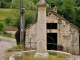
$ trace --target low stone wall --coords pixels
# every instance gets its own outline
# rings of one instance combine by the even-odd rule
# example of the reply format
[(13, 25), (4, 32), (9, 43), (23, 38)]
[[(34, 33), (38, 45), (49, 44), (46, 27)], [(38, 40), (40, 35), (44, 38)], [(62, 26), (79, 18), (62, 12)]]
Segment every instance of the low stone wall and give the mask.
[(7, 33), (14, 34), (17, 32), (15, 31), (6, 31)]
[[(58, 53), (65, 54), (69, 56), (70, 57), (66, 59), (69, 60), (75, 60), (73, 55), (69, 53), (60, 51), (48, 50), (46, 51), (48, 52), (52, 52), (50, 53), (54, 52)], [(14, 54), (11, 56), (10, 56), (9, 60), (15, 60), (14, 57), (17, 56), (21, 56), (22, 53), (29, 52), (27, 53), (32, 52), (37, 52), (35, 50), (31, 50), (29, 51), (24, 51), (20, 53)]]

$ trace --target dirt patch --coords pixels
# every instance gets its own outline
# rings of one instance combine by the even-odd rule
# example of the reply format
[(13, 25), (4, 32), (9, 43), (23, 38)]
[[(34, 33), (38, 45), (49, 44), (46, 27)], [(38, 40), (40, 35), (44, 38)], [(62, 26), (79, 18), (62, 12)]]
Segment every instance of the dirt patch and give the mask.
[(6, 52), (4, 56), (3, 56), (1, 60), (9, 60), (9, 57), (14, 54), (19, 53), (16, 51), (12, 51), (10, 52)]

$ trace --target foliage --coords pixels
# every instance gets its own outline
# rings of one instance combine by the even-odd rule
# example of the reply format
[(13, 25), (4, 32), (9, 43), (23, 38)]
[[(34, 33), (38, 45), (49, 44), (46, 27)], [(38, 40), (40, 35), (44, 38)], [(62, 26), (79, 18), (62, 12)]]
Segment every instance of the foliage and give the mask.
[(8, 2), (12, 2), (12, 0), (0, 0), (0, 2), (4, 2), (2, 1)]
[[(29, 24), (33, 22), (34, 20), (35, 15), (33, 14), (37, 13), (33, 11), (36, 11), (36, 8), (34, 4), (31, 0), (24, 0), (25, 13), (24, 16), (25, 22), (24, 20), (25, 24), (24, 22), (25, 26), (25, 27)], [(15, 26), (19, 26), (20, 18), (20, 2), (19, 4), (20, 0), (14, 0), (11, 5), (11, 8), (15, 10), (12, 10), (11, 14), (12, 12), (12, 15), (16, 18), (15, 22), (16, 20), (15, 25)], [(13, 23), (14, 23), (14, 22), (13, 21)]]
[[(65, 18), (72, 23), (75, 24), (76, 16), (75, 8), (76, 4), (75, 6), (75, 0), (45, 0), (50, 6), (51, 3), (55, 3), (53, 4), (57, 5), (58, 9), (58, 12), (61, 16), (62, 14), (64, 18)], [(50, 10), (48, 9), (47, 9), (48, 11)], [(32, 1), (35, 2), (34, 0)]]
[(0, 31), (3, 31), (4, 25), (4, 24), (0, 22)]
[(14, 51), (26, 50), (25, 49), (23, 44), (18, 44), (20, 45), (15, 45), (11, 48), (7, 50), (7, 52)]
[[(80, 17), (79, 19), (80, 15), (80, 12), (79, 14), (80, 8), (80, 0), (45, 0), (47, 3), (48, 4), (50, 5), (50, 3), (53, 3), (57, 5), (58, 13), (64, 17), (72, 23), (79, 27), (80, 28), (80, 26), (78, 25), (80, 25), (79, 21), (80, 23)], [(20, 4), (20, 0), (13, 0), (12, 4), (11, 1), (12, 0), (0, 0), (0, 2), (4, 3), (1, 5), (4, 7), (9, 7), (9, 6), (14, 9), (11, 13), (12, 14), (11, 20), (11, 21), (10, 25), (17, 26), (19, 24), (20, 18), (20, 10), (19, 12)], [(35, 20), (34, 16), (35, 17), (34, 13), (35, 15), (35, 12), (33, 11), (37, 11), (32, 9), (36, 9), (36, 6), (33, 4), (35, 4), (40, 0), (24, 0), (24, 5), (26, 9), (25, 12), (24, 17), (25, 15), (25, 23), (26, 21), (25, 26), (27, 26), (27, 24), (33, 22), (33, 20)], [(7, 16), (5, 18), (9, 16), (4, 10), (4, 14), (1, 10), (0, 12), (0, 20), (3, 20), (4, 16), (3, 18), (3, 15)], [(49, 11), (50, 7), (47, 7), (47, 13)], [(36, 16), (37, 18), (37, 14), (36, 12)], [(13, 17), (14, 15), (14, 18), (12, 18)], [(11, 3), (11, 7), (10, 5)]]
[(30, 0), (35, 3), (33, 4), (38, 4), (36, 3), (40, 0)]
[(24, 49), (24, 45), (22, 44), (18, 44), (20, 45), (13, 46), (11, 49), (11, 50), (15, 50)]
[(80, 0), (76, 0), (76, 5), (79, 6), (80, 6)]
[(0, 1), (1, 3), (1, 8), (9, 8), (11, 4), (9, 4), (13, 1), (11, 0), (2, 0)]
[(5, 22), (4, 20), (0, 20), (0, 35), (3, 35), (4, 30)]
[(5, 20), (6, 24), (9, 25), (10, 25), (11, 21), (11, 18), (9, 17), (8, 16)]
[(75, 10), (75, 1), (73, 0), (65, 0), (64, 2), (63, 0), (63, 5), (61, 7), (59, 11), (61, 12), (59, 13), (65, 17), (63, 18), (65, 18), (71, 22), (71, 23), (75, 23), (75, 17), (76, 19)]
[(12, 2), (12, 0), (3, 0), (6, 2)]
[(76, 24), (75, 22), (76, 26), (78, 26), (80, 29), (80, 7), (75, 7), (76, 15)]

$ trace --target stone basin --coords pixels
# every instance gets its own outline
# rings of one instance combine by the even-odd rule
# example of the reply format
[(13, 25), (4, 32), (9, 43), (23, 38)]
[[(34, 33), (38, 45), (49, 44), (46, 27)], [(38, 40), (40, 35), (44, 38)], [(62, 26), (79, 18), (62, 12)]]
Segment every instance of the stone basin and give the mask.
[[(48, 50), (47, 51), (49, 54), (49, 56), (47, 60), (74, 60), (74, 56), (73, 58), (72, 54), (60, 51)], [(34, 54), (37, 52), (35, 50), (32, 50), (28, 51), (24, 51), (20, 53), (15, 54), (11, 56), (10, 56), (9, 60), (36, 60), (34, 58)], [(39, 60), (39, 59), (38, 58), (38, 60)], [(40, 58), (40, 60), (41, 60), (41, 59)]]

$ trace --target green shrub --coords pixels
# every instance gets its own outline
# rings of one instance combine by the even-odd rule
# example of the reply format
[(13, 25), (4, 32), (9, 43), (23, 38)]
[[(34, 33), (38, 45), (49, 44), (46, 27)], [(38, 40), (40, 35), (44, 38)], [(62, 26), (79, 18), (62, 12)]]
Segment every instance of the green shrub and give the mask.
[(22, 44), (18, 44), (20, 45), (13, 46), (11, 49), (13, 50), (24, 49), (24, 45)]
[(0, 22), (0, 32), (3, 31), (4, 27), (4, 24)]

